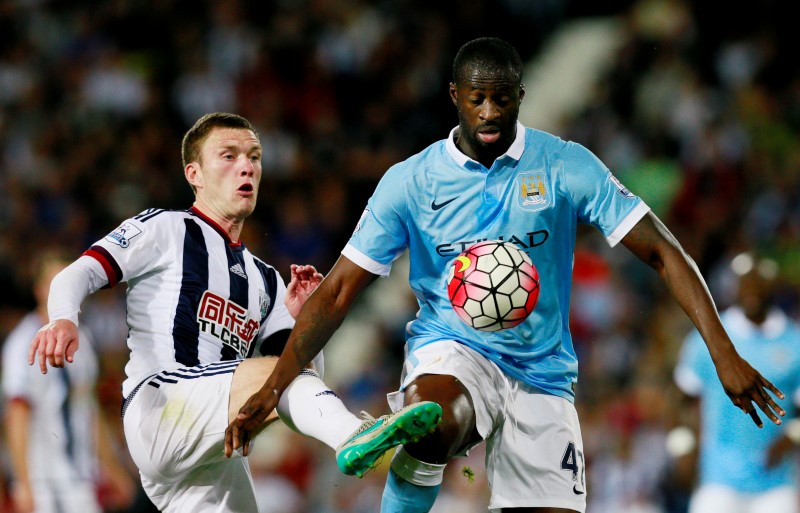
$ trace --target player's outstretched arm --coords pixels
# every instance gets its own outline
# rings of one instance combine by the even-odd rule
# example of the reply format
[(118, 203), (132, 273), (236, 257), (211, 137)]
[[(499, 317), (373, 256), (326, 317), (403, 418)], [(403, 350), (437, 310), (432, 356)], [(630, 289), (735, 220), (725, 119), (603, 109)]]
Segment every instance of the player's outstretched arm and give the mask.
[(29, 350), (28, 361), (29, 365), (33, 365), (37, 356), (42, 374), (47, 374), (47, 362), (52, 367), (63, 367), (65, 362), (72, 363), (79, 344), (78, 329), (74, 322), (66, 319), (60, 319), (49, 323), (44, 326), (36, 333)]
[(651, 211), (623, 238), (622, 243), (639, 258), (657, 271), (674, 297), (692, 321), (704, 339), (723, 387), (733, 404), (749, 415), (760, 428), (763, 424), (753, 404), (757, 405), (772, 422), (780, 424), (779, 416), (785, 415), (785, 411), (775, 402), (769, 392), (783, 400), (784, 394), (739, 355), (721, 323), (719, 316), (705, 282), (694, 262), (685, 252), (667, 228)]
[(225, 454), (229, 456), (240, 447), (244, 447), (244, 453), (248, 454), (251, 437), (257, 434), (264, 420), (277, 405), (282, 393), (307, 364), (318, 354), (341, 324), (352, 303), (358, 295), (376, 276), (342, 256), (308, 299), (296, 318), (296, 323), (281, 355), (273, 371), (259, 391), (250, 397), (240, 410), (238, 415), (228, 427), (225, 434)]

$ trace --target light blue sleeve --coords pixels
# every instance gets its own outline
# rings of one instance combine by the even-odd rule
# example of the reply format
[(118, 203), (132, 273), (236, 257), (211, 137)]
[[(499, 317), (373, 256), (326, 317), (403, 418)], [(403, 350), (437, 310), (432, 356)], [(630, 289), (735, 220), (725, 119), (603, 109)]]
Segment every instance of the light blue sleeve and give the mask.
[[(402, 163), (391, 167), (380, 181), (370, 199), (343, 254), (368, 270), (380, 275), (387, 275), (392, 262), (401, 255), (408, 245), (409, 233), (407, 224), (408, 214), (408, 194), (405, 177), (405, 168)], [(359, 255), (355, 259), (353, 255)]]
[(621, 184), (599, 158), (583, 146), (573, 142), (566, 142), (561, 150), (564, 166), (562, 172), (568, 195), (574, 206), (579, 222), (595, 226), (607, 239), (611, 246), (615, 244), (646, 214), (649, 209), (640, 198), (632, 193)]

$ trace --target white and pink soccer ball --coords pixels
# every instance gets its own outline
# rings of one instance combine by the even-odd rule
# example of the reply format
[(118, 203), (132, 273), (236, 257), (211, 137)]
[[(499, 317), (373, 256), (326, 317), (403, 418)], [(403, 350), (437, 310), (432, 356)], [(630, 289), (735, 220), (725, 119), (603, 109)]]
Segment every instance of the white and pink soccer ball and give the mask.
[(511, 328), (523, 322), (533, 310), (539, 297), (539, 275), (529, 256), (513, 243), (496, 240), (490, 240), (474, 244), (456, 257), (450, 267), (447, 288), (452, 307), (461, 319), (474, 329), (490, 332)]

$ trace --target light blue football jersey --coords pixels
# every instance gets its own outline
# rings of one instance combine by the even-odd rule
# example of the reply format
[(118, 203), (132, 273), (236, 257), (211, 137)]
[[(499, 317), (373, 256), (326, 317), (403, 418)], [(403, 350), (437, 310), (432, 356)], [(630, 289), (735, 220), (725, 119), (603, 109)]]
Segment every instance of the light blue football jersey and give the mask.
[[(448, 137), (389, 169), (379, 183), (342, 255), (377, 275), (388, 275), (393, 261), (408, 248), (410, 261), (410, 285), (419, 303), (419, 312), (407, 329), (408, 363), (414, 364), (413, 350), (439, 340), (455, 340), (468, 346), (495, 362), (504, 372), (544, 392), (573, 400), (578, 365), (568, 326), (574, 243), (579, 222), (596, 226), (613, 247), (650, 209), (620, 184), (598, 158), (581, 145), (517, 124), (517, 135), (509, 150), (488, 169), (463, 154), (454, 143), (455, 128)], [(455, 257), (470, 245), (486, 239), (500, 239), (518, 244), (531, 258), (540, 276), (540, 295), (533, 313), (517, 327), (491, 333), (477, 331), (460, 320), (450, 304), (446, 290), (449, 268)]]
[[(745, 493), (759, 493), (778, 486), (796, 483), (796, 459), (789, 457), (773, 469), (766, 469), (767, 448), (781, 433), (785, 426), (776, 426), (761, 413), (763, 428), (759, 429), (749, 416), (733, 405), (719, 382), (714, 365), (699, 333), (693, 331), (685, 340), (675, 372), (676, 382), (687, 394), (700, 397), (701, 403), (702, 430), (700, 444), (700, 484), (724, 484)], [(777, 309), (772, 312), (760, 329), (748, 320), (737, 306), (723, 312), (721, 319), (739, 354), (760, 371), (790, 399), (781, 404), (787, 412), (786, 419), (797, 416), (796, 404), (800, 403), (800, 328)]]

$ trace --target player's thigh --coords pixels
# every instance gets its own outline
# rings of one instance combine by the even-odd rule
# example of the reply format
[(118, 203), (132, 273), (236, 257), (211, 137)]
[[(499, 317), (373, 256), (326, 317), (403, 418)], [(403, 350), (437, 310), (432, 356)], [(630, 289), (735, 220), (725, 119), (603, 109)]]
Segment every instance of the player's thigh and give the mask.
[(257, 506), (251, 473), (246, 458), (229, 458), (193, 469), (177, 483), (168, 483), (152, 481), (143, 476), (142, 481), (143, 488), (156, 507), (164, 513), (211, 513), (256, 512)]
[(518, 382), (507, 399), (504, 416), (487, 440), (486, 468), (491, 491), (490, 508), (494, 511), (512, 511), (516, 508), (527, 508), (531, 511), (557, 511), (562, 510), (584, 512), (586, 508), (586, 481), (583, 445), (577, 413), (573, 404), (566, 399), (537, 392)]
[[(471, 417), (470, 423), (474, 426), (481, 437), (485, 438), (492, 431), (494, 426), (503, 413), (503, 406), (508, 380), (497, 366), (482, 355), (460, 343), (448, 340), (443, 340), (419, 347), (407, 356), (404, 366), (401, 391), (388, 394), (389, 403), (394, 411), (415, 400), (450, 401), (461, 414)], [(414, 388), (424, 382), (424, 394)], [(441, 384), (446, 385), (437, 391), (436, 387)]]
[[(253, 394), (260, 390), (268, 377), (272, 372), (278, 359), (272, 355), (264, 357), (249, 358), (242, 361), (234, 374), (231, 386), (228, 417), (228, 423), (232, 422), (241, 408)], [(322, 351), (312, 361), (309, 367), (322, 377), (324, 368), (324, 361)], [(264, 422), (265, 426), (278, 419), (277, 411), (272, 411)]]
[(181, 479), (192, 469), (223, 459), (224, 433), (228, 425), (229, 398), (234, 372), (240, 362), (218, 362), (208, 365), (181, 368), (162, 372), (145, 381), (137, 390), (126, 406), (123, 421), (126, 439), (131, 455), (141, 474), (154, 481), (175, 482)]
[[(261, 389), (266, 379), (271, 373), (274, 368), (277, 361), (277, 357), (246, 358), (237, 368), (234, 374), (230, 392), (230, 398), (228, 412), (228, 419), (229, 423), (235, 418), (241, 408), (252, 395)], [(277, 415), (274, 410), (268, 418), (268, 421), (277, 420)]]
[(738, 493), (730, 487), (720, 485), (710, 484), (700, 486), (692, 495), (689, 506), (689, 513), (746, 513), (748, 504), (748, 499), (745, 495)]

